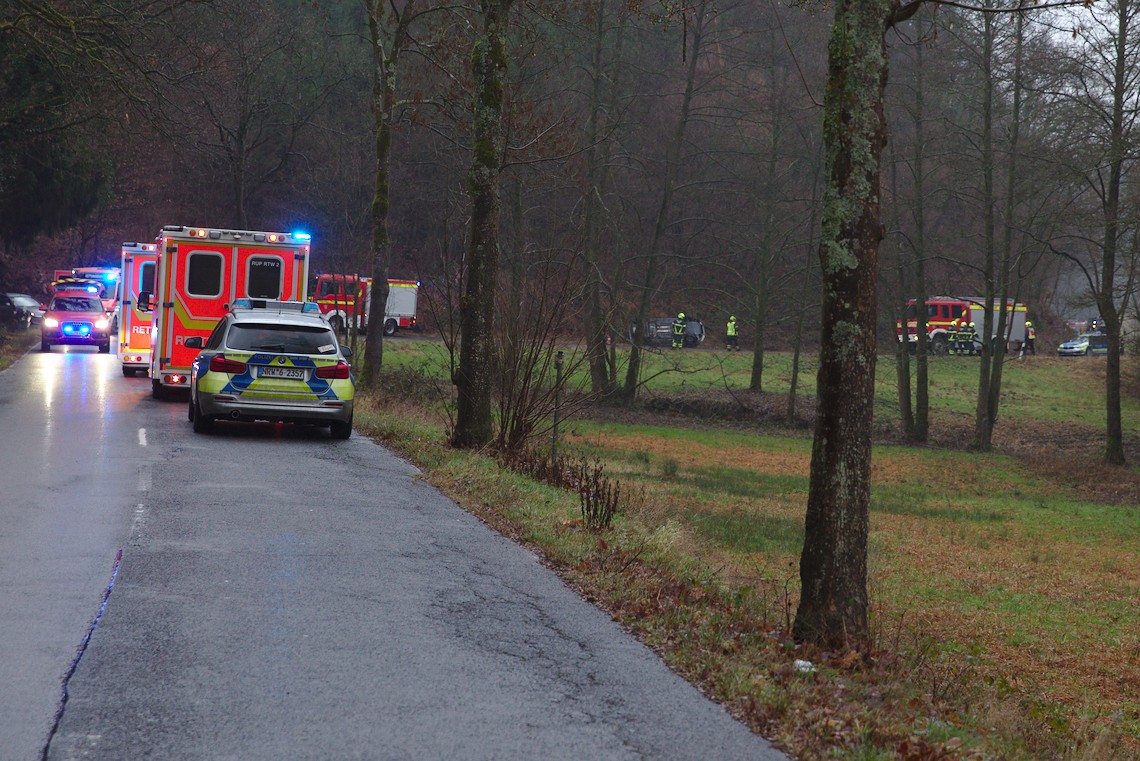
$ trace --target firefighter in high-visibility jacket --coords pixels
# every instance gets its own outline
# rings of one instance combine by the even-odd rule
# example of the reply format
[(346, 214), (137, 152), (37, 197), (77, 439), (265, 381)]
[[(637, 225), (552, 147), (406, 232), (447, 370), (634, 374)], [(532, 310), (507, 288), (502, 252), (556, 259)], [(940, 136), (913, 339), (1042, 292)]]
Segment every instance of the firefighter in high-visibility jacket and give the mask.
[(727, 322), (726, 331), (726, 349), (729, 351), (739, 351), (738, 332), (737, 318), (733, 314)]
[(1026, 321), (1026, 339), (1024, 347), (1026, 353), (1031, 354), (1035, 354), (1035, 346), (1036, 332), (1032, 322), (1030, 321)]
[(960, 330), (959, 335), (959, 339), (963, 349), (962, 353), (972, 356), (978, 355), (976, 343), (977, 335), (975, 322), (969, 322), (964, 330)]
[(959, 335), (958, 320), (951, 321), (947, 328), (946, 333), (948, 353), (955, 356), (958, 352), (958, 339)]
[(682, 349), (684, 346), (684, 337), (686, 325), (685, 318), (685, 314), (682, 312), (677, 315), (672, 324), (672, 349)]

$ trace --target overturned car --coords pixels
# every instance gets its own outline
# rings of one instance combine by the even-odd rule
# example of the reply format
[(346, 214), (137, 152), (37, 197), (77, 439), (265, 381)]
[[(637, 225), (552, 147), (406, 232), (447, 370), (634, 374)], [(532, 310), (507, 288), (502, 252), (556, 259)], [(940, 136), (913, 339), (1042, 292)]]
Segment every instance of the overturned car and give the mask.
[[(671, 347), (673, 338), (673, 326), (674, 318), (666, 318), (652, 318), (647, 321), (647, 329), (645, 339), (642, 345), (648, 347)], [(685, 330), (683, 343), (686, 348), (693, 348), (698, 346), (705, 340), (705, 331), (702, 321), (695, 317), (685, 316)], [(636, 323), (631, 326), (630, 339), (632, 343), (636, 336)]]

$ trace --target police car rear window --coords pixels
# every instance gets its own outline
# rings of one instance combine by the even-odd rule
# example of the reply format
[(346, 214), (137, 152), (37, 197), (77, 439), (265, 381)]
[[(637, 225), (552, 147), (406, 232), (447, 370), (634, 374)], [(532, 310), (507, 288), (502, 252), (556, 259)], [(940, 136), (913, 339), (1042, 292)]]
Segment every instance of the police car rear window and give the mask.
[(337, 346), (330, 329), (317, 326), (302, 326), (244, 323), (235, 323), (231, 327), (225, 343), (228, 348), (237, 350), (274, 352), (298, 354), (335, 354)]

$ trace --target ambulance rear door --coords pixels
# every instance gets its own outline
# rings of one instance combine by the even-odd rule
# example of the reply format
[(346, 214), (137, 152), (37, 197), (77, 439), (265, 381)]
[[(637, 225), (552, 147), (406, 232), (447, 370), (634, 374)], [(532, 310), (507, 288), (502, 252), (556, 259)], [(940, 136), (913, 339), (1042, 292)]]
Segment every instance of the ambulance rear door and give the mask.
[(160, 372), (176, 370), (183, 374), (189, 370), (199, 350), (185, 347), (185, 338), (192, 336), (207, 337), (224, 314), (233, 298), (236, 276), (234, 269), (234, 250), (232, 245), (210, 240), (181, 240), (164, 238), (165, 253), (160, 271), (159, 302), (156, 306), (159, 344), (154, 349), (159, 354), (157, 364)]
[(139, 295), (144, 292), (154, 295), (157, 272), (157, 255), (154, 244), (124, 244), (122, 251), (121, 271), (119, 353), (125, 369), (128, 365), (145, 367), (149, 363), (152, 320), (152, 312), (139, 310)]

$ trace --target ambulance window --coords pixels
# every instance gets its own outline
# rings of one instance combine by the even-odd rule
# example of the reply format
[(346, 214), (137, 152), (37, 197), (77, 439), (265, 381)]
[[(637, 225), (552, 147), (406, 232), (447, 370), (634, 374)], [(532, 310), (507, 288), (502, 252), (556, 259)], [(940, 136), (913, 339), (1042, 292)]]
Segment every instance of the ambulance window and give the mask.
[(223, 259), (221, 255), (211, 252), (191, 252), (188, 258), (186, 281), (186, 290), (188, 295), (199, 297), (216, 297), (222, 294)]
[(248, 298), (279, 299), (282, 292), (284, 262), (280, 257), (260, 256), (253, 256), (248, 260), (246, 286)]
[(155, 291), (155, 284), (156, 266), (154, 262), (143, 263), (140, 269), (140, 274), (138, 292), (146, 291), (153, 294)]

